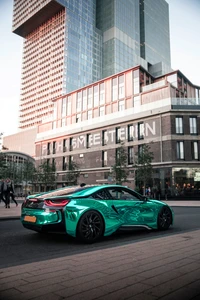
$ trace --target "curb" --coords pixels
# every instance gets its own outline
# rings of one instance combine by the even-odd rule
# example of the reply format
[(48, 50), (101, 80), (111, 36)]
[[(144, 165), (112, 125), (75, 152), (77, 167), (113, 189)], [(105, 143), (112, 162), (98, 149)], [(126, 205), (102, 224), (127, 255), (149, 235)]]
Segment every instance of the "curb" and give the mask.
[(16, 220), (20, 219), (20, 216), (9, 216), (7, 217), (0, 217), (0, 222), (3, 221)]

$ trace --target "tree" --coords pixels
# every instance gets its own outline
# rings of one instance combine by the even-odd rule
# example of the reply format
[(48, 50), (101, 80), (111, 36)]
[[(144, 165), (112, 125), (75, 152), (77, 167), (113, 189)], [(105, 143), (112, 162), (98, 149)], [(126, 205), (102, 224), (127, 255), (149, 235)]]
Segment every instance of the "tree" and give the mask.
[(6, 167), (4, 171), (4, 178), (9, 178), (13, 181), (15, 181), (13, 182), (17, 181), (18, 175), (18, 171), (17, 164), (13, 161), (7, 161), (6, 163)]
[(136, 153), (135, 164), (134, 162), (135, 174), (135, 179), (137, 183), (138, 184), (143, 186), (144, 187), (143, 192), (144, 195), (145, 193), (145, 189), (147, 182), (148, 184), (150, 180), (151, 182), (153, 170), (152, 163), (154, 156), (153, 152), (150, 151), (150, 146), (146, 144), (145, 144), (141, 146), (139, 151)]
[(119, 146), (116, 150), (115, 163), (112, 167), (112, 170), (111, 175), (112, 175), (114, 180), (116, 183), (121, 185), (122, 183), (127, 181), (128, 174), (127, 165), (127, 152), (123, 142), (120, 142), (120, 148)]
[(40, 184), (44, 185), (44, 190), (47, 191), (47, 187), (49, 189), (55, 188), (56, 182), (56, 167), (54, 163), (51, 163), (47, 160), (46, 160), (42, 162), (38, 167), (35, 174), (37, 177), (37, 179), (36, 179)]
[(80, 175), (80, 171), (77, 163), (72, 160), (69, 160), (69, 161), (68, 165), (67, 163), (68, 171), (66, 174), (66, 181), (68, 185), (77, 185), (77, 182)]
[(0, 153), (0, 178), (5, 178), (5, 173), (7, 166), (6, 167), (5, 154), (1, 152)]
[[(23, 181), (25, 184), (25, 194), (27, 194), (27, 190), (29, 182), (31, 184), (33, 184), (34, 179), (34, 175), (36, 171), (34, 163), (29, 160), (28, 160), (24, 162), (19, 170), (20, 174), (21, 172), (21, 182)], [(18, 176), (19, 177), (20, 179), (20, 176)]]

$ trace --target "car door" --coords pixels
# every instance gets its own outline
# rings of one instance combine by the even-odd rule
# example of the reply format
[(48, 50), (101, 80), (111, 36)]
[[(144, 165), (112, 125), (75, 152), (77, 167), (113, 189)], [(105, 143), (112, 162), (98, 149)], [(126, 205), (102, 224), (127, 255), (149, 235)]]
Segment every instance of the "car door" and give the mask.
[(113, 209), (115, 209), (119, 217), (125, 226), (132, 225), (138, 226), (141, 225), (147, 225), (152, 222), (155, 218), (155, 214), (154, 207), (151, 202), (141, 196), (133, 191), (124, 187), (117, 187), (109, 191), (113, 198)]

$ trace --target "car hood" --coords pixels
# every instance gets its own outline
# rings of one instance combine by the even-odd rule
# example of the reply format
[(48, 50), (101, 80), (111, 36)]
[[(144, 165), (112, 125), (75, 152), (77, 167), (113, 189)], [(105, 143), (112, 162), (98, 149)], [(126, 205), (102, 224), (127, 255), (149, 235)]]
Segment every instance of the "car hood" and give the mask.
[(159, 205), (167, 205), (168, 207), (168, 204), (162, 201), (154, 199), (148, 199), (148, 201), (155, 203)]

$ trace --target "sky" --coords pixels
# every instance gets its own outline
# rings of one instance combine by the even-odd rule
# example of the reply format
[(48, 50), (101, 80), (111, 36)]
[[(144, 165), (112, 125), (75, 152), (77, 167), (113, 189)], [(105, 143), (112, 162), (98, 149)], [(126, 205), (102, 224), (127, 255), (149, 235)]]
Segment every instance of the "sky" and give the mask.
[[(18, 124), (18, 117), (20, 94), (20, 88), (22, 64), (22, 59), (23, 39), (12, 32), (12, 18), (13, 0), (0, 0), (0, 10), (1, 14), (0, 21), (0, 38), (1, 42), (0, 53), (0, 106), (0, 133), (3, 132), (4, 136), (12, 134), (17, 132)], [(166, 0), (169, 5), (170, 27), (171, 55), (171, 65), (174, 70), (179, 69), (192, 83), (200, 86), (200, 41), (199, 37), (200, 21), (200, 0)], [(161, 0), (153, 0), (157, 2)]]

